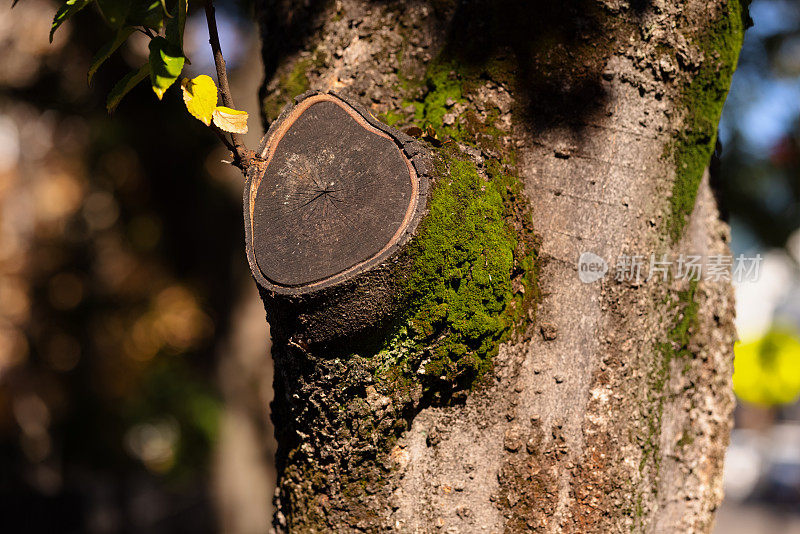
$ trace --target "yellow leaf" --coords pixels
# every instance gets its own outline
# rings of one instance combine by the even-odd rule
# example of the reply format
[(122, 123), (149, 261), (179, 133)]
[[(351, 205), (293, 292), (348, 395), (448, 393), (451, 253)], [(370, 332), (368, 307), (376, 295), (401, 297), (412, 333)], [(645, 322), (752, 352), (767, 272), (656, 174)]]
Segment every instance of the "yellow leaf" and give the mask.
[(244, 134), (248, 131), (247, 123), (248, 115), (246, 112), (233, 109), (222, 106), (217, 106), (213, 113), (213, 121), (215, 125), (224, 131), (233, 133)]
[(208, 126), (211, 124), (212, 116), (216, 108), (218, 93), (217, 87), (211, 77), (207, 75), (200, 75), (190, 80), (184, 78), (181, 82), (183, 97), (185, 103), (188, 111), (196, 118)]

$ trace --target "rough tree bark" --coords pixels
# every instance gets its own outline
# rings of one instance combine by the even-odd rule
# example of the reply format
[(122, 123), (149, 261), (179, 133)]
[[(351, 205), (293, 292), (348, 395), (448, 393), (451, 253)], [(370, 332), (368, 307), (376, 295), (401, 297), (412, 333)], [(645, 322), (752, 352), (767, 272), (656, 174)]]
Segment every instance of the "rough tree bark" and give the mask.
[[(396, 306), (357, 331), (342, 323), (315, 343), (301, 315), (332, 318), (328, 299), (291, 300), (261, 288), (274, 334), (275, 398), (272, 411), (279, 443), (275, 527), (280, 532), (709, 532), (721, 497), (721, 466), (730, 428), (733, 325), (732, 291), (727, 281), (614, 281), (613, 271), (600, 281), (584, 285), (576, 274), (579, 254), (590, 251), (612, 263), (622, 254), (727, 254), (728, 229), (719, 219), (707, 172), (721, 110), (735, 65), (747, 17), (740, 0), (577, 0), (565, 3), (528, 0), (318, 1), (261, 0), (257, 5), (267, 77), (262, 95), (265, 120), (273, 121), (287, 102), (309, 89), (337, 92), (367, 108), (379, 120), (421, 136), (435, 168), (425, 213), (392, 289)], [(352, 301), (336, 311), (340, 318), (360, 311)]]

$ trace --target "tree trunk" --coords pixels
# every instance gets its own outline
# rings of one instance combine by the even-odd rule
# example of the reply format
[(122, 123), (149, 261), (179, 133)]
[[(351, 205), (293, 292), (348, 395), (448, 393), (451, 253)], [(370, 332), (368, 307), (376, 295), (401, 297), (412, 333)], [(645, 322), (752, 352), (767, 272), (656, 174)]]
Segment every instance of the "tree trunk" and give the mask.
[[(360, 310), (355, 291), (347, 301), (281, 295), (260, 284), (274, 335), (275, 397), (272, 410), (279, 446), (275, 528), (281, 532), (710, 532), (721, 497), (721, 467), (730, 429), (733, 326), (733, 296), (728, 280), (645, 279), (650, 254), (727, 255), (728, 228), (719, 218), (707, 171), (715, 143), (717, 125), (741, 43), (746, 15), (739, 0), (640, 1), (582, 0), (565, 4), (539, 1), (443, 0), (400, 2), (262, 0), (257, 5), (267, 77), (262, 95), (265, 120), (274, 121), (286, 103), (306, 90), (333, 91), (367, 108), (377, 119), (418, 136), (434, 168), (421, 224), (393, 275), (401, 282), (384, 286), (393, 304), (362, 316), (363, 328), (352, 328), (346, 318)], [(588, 251), (608, 261), (610, 271), (596, 282), (582, 283), (577, 258)], [(644, 256), (643, 278), (615, 277), (615, 264), (620, 256)], [(322, 338), (315, 340), (309, 324), (319, 324)], [(314, 320), (334, 321), (345, 318), (332, 329)]]

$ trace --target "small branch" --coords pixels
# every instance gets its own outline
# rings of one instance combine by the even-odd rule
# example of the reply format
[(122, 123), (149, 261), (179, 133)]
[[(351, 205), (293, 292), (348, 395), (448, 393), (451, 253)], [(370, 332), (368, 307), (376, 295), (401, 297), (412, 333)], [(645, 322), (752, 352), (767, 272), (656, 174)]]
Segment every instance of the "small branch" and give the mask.
[(216, 68), (224, 105), (228, 107), (233, 107), (233, 102), (227, 76), (226, 66), (220, 43), (215, 15), (215, 10), (212, 0), (205, 0), (204, 4), (210, 40), (209, 40), (213, 53)]
[[(233, 159), (230, 163), (234, 166), (238, 168), (245, 174), (248, 168), (255, 156), (253, 152), (247, 149), (241, 147), (238, 151), (236, 146), (229, 140), (225, 132), (212, 124), (211, 129), (230, 152), (231, 152)], [(233, 138), (233, 133), (229, 135)]]
[(234, 157), (237, 155), (235, 147), (231, 142), (226, 136), (224, 132), (215, 126), (212, 125), (211, 128), (221, 141), (232, 153)]
[[(209, 42), (213, 51), (215, 65), (223, 103), (226, 107), (235, 108), (233, 101), (228, 80), (225, 61), (221, 48), (215, 15), (215, 10), (212, 0), (205, 0), (204, 4), (209, 34)], [(232, 145), (231, 149), (235, 158), (234, 164), (243, 170), (252, 155), (243, 144), (237, 134), (231, 134)]]

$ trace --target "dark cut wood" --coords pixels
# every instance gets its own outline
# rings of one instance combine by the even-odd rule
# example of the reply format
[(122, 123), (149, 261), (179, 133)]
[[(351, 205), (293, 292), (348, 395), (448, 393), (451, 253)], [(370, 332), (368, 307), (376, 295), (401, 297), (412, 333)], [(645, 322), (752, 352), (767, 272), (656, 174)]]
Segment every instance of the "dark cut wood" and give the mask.
[(392, 138), (362, 120), (358, 120), (345, 104), (325, 99), (320, 99), (287, 119), (288, 128), (278, 140), (258, 189), (253, 212), (254, 247), (257, 265), (267, 280), (276, 285), (297, 287), (321, 282), (355, 267), (380, 253), (408, 221), (418, 185), (414, 170)]
[(258, 153), (263, 161), (257, 176), (250, 180), (246, 209), (249, 216), (248, 248), (252, 253), (251, 263), (266, 288), (280, 293), (297, 294), (334, 284), (385, 259), (414, 229), (426, 187), (413, 159), (421, 150), (414, 140), (379, 122), (360, 106), (333, 93), (312, 92), (302, 96), (272, 125)]
[(334, 93), (309, 92), (297, 98), (270, 127), (259, 148), (255, 162), (249, 167), (244, 201), (246, 245), (251, 271), (259, 286), (275, 334), (311, 343), (344, 336), (378, 323), (396, 308), (396, 277), (406, 261), (403, 247), (413, 236), (426, 209), (431, 167), (428, 153), (417, 140), (378, 121), (363, 107)]

